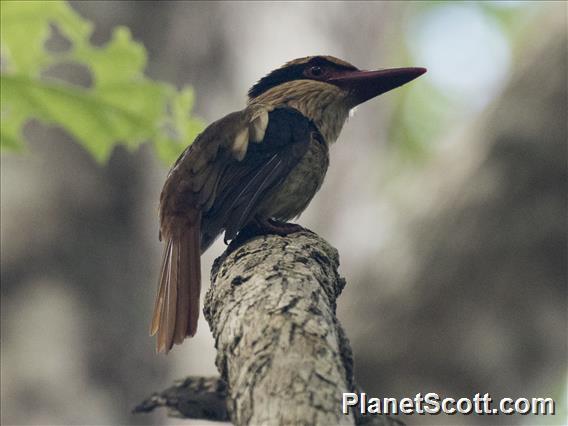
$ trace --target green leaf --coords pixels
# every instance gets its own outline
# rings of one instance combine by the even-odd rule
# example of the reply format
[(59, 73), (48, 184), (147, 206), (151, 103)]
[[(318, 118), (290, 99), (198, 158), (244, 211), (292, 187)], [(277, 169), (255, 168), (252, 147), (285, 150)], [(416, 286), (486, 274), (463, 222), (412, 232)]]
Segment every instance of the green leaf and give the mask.
[[(154, 99), (158, 105), (163, 102), (159, 99), (164, 95), (152, 87), (145, 88), (135, 84), (118, 86), (113, 90), (109, 86), (108, 91), (97, 91), (51, 83), (42, 82), (23, 76), (4, 76), (1, 81), (2, 101), (9, 105), (9, 111), (17, 117), (33, 117), (49, 124), (60, 125), (85, 146), (97, 160), (106, 160), (116, 140), (133, 146), (155, 132), (151, 120), (157, 110), (148, 107), (146, 102), (141, 101), (139, 94), (141, 91), (154, 92)], [(124, 102), (124, 98), (132, 98), (130, 103)]]
[(22, 151), (22, 145), (18, 142), (21, 138), (21, 128), (26, 119), (25, 115), (19, 114), (14, 110), (8, 111), (2, 110), (2, 124), (0, 128), (0, 145), (3, 150), (18, 151)]
[(20, 2), (13, 2), (1, 1), (0, 6), (0, 34), (2, 49), (2, 54), (8, 61), (8, 65), (12, 71), (33, 75), (38, 72), (40, 67), (49, 61), (49, 55), (44, 51), (43, 44), (50, 32), (49, 23), (50, 18), (61, 5), (56, 2), (42, 2), (38, 1)]
[[(3, 62), (1, 89), (2, 124), (0, 145), (3, 149), (18, 150), (23, 146), (22, 126), (31, 119), (37, 119), (45, 123), (63, 128), (99, 161), (105, 161), (118, 143), (134, 149), (145, 141), (151, 140), (160, 158), (170, 164), (203, 128), (203, 122), (190, 116), (193, 103), (193, 91), (188, 86), (179, 92), (171, 85), (149, 79), (144, 75), (147, 59), (145, 47), (131, 39), (130, 31), (124, 27), (115, 28), (110, 41), (103, 47), (93, 46), (89, 41), (93, 28), (92, 24), (80, 17), (67, 3), (60, 1), (5, 2), (1, 1), (1, 39)], [(64, 81), (45, 77), (45, 72), (55, 66), (64, 66), (78, 63), (90, 72), (93, 84), (89, 87), (80, 87)], [(51, 26), (56, 26), (59, 31), (72, 45), (66, 52), (52, 52), (45, 49), (45, 43), (52, 30)]]

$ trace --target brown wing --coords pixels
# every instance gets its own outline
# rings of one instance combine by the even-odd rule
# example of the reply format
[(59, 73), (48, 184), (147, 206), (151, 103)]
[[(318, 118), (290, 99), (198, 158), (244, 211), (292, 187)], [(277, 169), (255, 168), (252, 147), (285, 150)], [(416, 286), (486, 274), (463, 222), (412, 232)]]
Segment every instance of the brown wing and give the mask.
[[(243, 138), (241, 134), (246, 133), (251, 120), (251, 112), (241, 111), (229, 115), (209, 126), (180, 156), (169, 173), (163, 188), (160, 199), (160, 239), (164, 240), (165, 246), (158, 288), (150, 332), (151, 335), (157, 334), (157, 351), (167, 353), (175, 343), (180, 343), (188, 336), (193, 336), (197, 329), (201, 284), (200, 280), (201, 230), (201, 222), (202, 212), (215, 196), (215, 189), (221, 173), (227, 163), (234, 161), (242, 149)], [(236, 142), (242, 144), (235, 147)]]
[(157, 348), (159, 352), (168, 352), (175, 343), (181, 343), (186, 336), (193, 336), (196, 332), (199, 313), (200, 271), (200, 255), (226, 227), (231, 239), (252, 218), (262, 195), (280, 182), (304, 153), (310, 137), (301, 138), (310, 122), (295, 110), (285, 109), (271, 112), (264, 106), (256, 105), (231, 114), (209, 126), (180, 157), (168, 175), (160, 199), (160, 237), (166, 243), (150, 333), (157, 334)]

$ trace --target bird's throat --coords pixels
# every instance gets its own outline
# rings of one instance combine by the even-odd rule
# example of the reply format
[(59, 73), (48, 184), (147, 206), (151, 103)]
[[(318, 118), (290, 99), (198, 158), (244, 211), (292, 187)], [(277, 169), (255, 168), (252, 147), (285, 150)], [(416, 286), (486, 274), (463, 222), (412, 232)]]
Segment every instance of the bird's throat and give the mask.
[(249, 104), (254, 104), (258, 103), (268, 105), (272, 107), (287, 106), (296, 109), (314, 123), (328, 144), (334, 143), (338, 138), (343, 126), (349, 115), (349, 105), (346, 101), (347, 93), (335, 86), (327, 83), (309, 80), (296, 80), (281, 85), (274, 89), (269, 90), (256, 98), (250, 99)]

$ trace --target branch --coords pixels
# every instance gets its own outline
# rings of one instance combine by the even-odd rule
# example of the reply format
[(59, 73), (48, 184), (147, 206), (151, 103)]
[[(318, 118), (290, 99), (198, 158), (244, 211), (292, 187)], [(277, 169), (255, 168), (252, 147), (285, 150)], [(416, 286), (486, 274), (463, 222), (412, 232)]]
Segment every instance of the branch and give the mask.
[[(336, 300), (346, 283), (338, 274), (339, 259), (337, 251), (314, 233), (305, 231), (285, 236), (261, 236), (245, 242), (235, 241), (215, 262), (212, 269), (212, 284), (206, 295), (204, 312), (214, 337), (217, 351), (216, 365), (222, 375), (220, 380), (211, 379), (206, 390), (195, 384), (197, 378), (189, 378), (180, 384), (152, 397), (136, 408), (137, 412), (149, 411), (158, 406), (166, 406), (182, 417), (216, 420), (230, 419), (236, 425), (259, 424), (293, 424), (350, 425), (354, 424), (401, 425), (399, 421), (386, 416), (357, 417), (342, 414), (342, 396), (344, 392), (358, 392), (353, 379), (353, 359), (350, 345), (336, 316)], [(206, 408), (197, 408), (206, 400)], [(205, 411), (213, 413), (211, 417), (204, 416)]]
[(133, 414), (140, 413), (148, 413), (159, 407), (167, 407), (169, 416), (174, 417), (196, 419), (203, 419), (215, 421), (229, 421), (226, 405), (227, 391), (225, 383), (218, 378), (212, 377), (207, 378), (201, 377), (188, 377), (185, 379), (177, 382), (171, 387), (159, 393), (154, 394), (133, 409)]
[(345, 284), (337, 273), (338, 255), (327, 243), (309, 232), (295, 233), (286, 238), (267, 236), (255, 239), (229, 253), (225, 253), (214, 263), (211, 287), (206, 296), (205, 315), (216, 342), (217, 354), (216, 364), (229, 389), (228, 406), (232, 421), (237, 425), (246, 424), (354, 424), (354, 419), (341, 413), (342, 392), (349, 392), (350, 385), (340, 350), (340, 339), (335, 312), (336, 299)]

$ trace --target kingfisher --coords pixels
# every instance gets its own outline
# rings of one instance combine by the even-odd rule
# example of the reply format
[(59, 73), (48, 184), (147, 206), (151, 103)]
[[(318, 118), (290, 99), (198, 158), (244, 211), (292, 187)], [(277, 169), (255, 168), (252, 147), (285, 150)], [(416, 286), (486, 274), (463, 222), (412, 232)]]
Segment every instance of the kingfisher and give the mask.
[(150, 330), (151, 335), (157, 335), (157, 351), (167, 353), (172, 347), (195, 335), (199, 316), (201, 283), (200, 257), (224, 231), (225, 242), (233, 240), (245, 228), (252, 227), (265, 233), (284, 236), (303, 229), (298, 225), (287, 222), (303, 212), (322, 185), (329, 163), (329, 146), (337, 140), (351, 110), (359, 104), (411, 81), (425, 73), (427, 69), (418, 67), (385, 69), (372, 71), (362, 70), (343, 60), (330, 56), (309, 56), (293, 60), (263, 77), (248, 92), (248, 102), (244, 109), (231, 113), (209, 125), (181, 154), (169, 172), (160, 196), (160, 239), (165, 243), (157, 294)]

